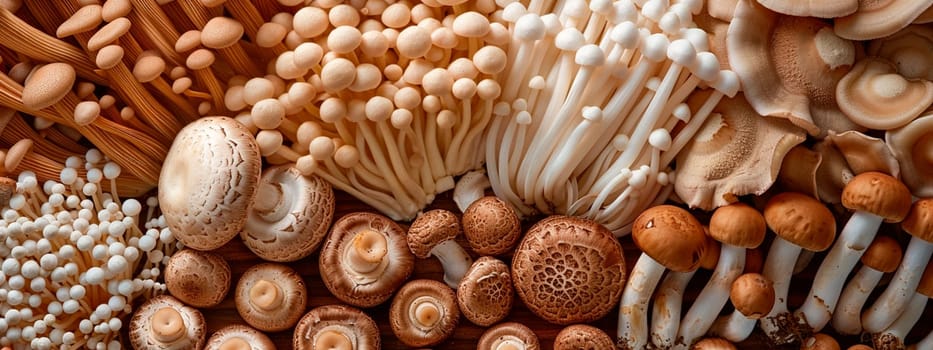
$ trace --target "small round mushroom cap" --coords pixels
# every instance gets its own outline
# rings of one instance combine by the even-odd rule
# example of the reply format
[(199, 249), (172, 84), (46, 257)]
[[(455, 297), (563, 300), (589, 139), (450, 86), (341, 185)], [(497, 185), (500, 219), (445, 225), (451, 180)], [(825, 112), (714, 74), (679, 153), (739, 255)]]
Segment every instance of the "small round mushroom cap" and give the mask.
[(763, 242), (766, 231), (766, 224), (763, 215), (756, 209), (744, 203), (735, 203), (717, 208), (710, 219), (709, 228), (710, 236), (716, 240), (725, 244), (746, 248), (754, 248), (758, 246)]
[(576, 324), (564, 328), (556, 335), (553, 350), (598, 350), (611, 349), (615, 348), (615, 343), (605, 332), (598, 328), (592, 326), (581, 324)]
[(866, 172), (857, 175), (850, 180), (843, 190), (841, 199), (843, 206), (854, 211), (865, 211), (883, 218), (887, 222), (900, 222), (906, 217), (911, 207), (912, 200), (910, 191), (902, 182), (891, 176), (880, 172)]
[(539, 339), (533, 330), (522, 324), (515, 322), (505, 322), (487, 329), (481, 336), (477, 345), (477, 350), (538, 350), (540, 347)]
[(933, 197), (933, 113), (914, 120), (905, 126), (897, 129), (887, 131), (885, 135), (885, 141), (892, 151), (899, 164), (901, 178), (903, 182), (910, 190), (913, 195), (920, 197)]
[(469, 321), (477, 325), (487, 327), (504, 319), (511, 312), (514, 296), (514, 290), (508, 264), (492, 257), (484, 256), (475, 261), (459, 284), (457, 291), (457, 299), (460, 310)]
[(424, 213), (416, 218), (409, 228), (407, 235), (408, 246), (411, 251), (416, 257), (424, 259), (429, 257), (433, 248), (441, 243), (445, 241), (454, 239), (461, 231), (460, 222), (455, 214), (447, 210), (441, 209), (435, 209)]
[(160, 295), (150, 299), (141, 305), (134, 313), (130, 321), (129, 333), (130, 343), (134, 349), (201, 349), (205, 342), (206, 322), (201, 312), (194, 308), (186, 306), (179, 300), (169, 295)]
[(223, 327), (214, 332), (208, 340), (204, 350), (275, 350), (276, 348), (271, 339), (264, 333), (246, 325), (235, 324)]
[(378, 326), (368, 315), (356, 308), (340, 305), (327, 305), (312, 309), (301, 318), (293, 333), (292, 344), (294, 349), (345, 349), (362, 350), (366, 349), (379, 350), (381, 346)]
[(792, 192), (783, 192), (772, 197), (765, 205), (764, 216), (768, 227), (780, 237), (804, 249), (812, 251), (822, 251), (830, 247), (835, 237), (835, 219), (831, 212), (825, 205), (814, 198), (803, 194)]
[(886, 235), (878, 235), (868, 247), (863, 254), (861, 258), (861, 263), (875, 270), (885, 273), (894, 272), (899, 265), (903, 254), (900, 244), (894, 239)]
[(883, 1), (859, 1), (858, 10), (851, 14), (834, 19), (834, 29), (838, 36), (854, 40), (868, 40), (886, 37), (909, 25), (933, 4), (931, 0), (898, 1), (894, 0), (885, 0)]
[(229, 264), (219, 255), (215, 253), (188, 249), (184, 249), (173, 254), (166, 265), (164, 273), (166, 287), (171, 294), (186, 304), (199, 308), (206, 308), (218, 305), (225, 297), (230, 288), (231, 282), (231, 270)]
[(706, 247), (700, 261), (700, 268), (708, 270), (714, 270), (718, 263), (721, 251), (722, 245), (717, 241), (713, 239), (706, 239)]
[(243, 25), (237, 20), (227, 17), (218, 16), (211, 19), (206, 23), (201, 31), (201, 42), (205, 47), (215, 49), (222, 49), (233, 45), (237, 43), (243, 35), (244, 31)]
[(722, 338), (717, 338), (705, 338), (699, 341), (692, 346), (692, 350), (734, 350), (736, 349), (735, 345), (731, 342)]
[(167, 225), (178, 240), (188, 247), (201, 250), (212, 250), (220, 247), (237, 235), (246, 223), (248, 209), (256, 195), (261, 168), (261, 159), (258, 145), (250, 131), (235, 119), (224, 117), (206, 117), (190, 123), (178, 133), (164, 161), (160, 176), (158, 200)]
[(801, 350), (840, 350), (840, 345), (835, 339), (828, 335), (823, 333), (817, 333), (804, 340), (801, 345)]
[(258, 192), (255, 200), (249, 211), (247, 223), (240, 235), (247, 247), (257, 255), (266, 260), (278, 262), (286, 262), (295, 261), (311, 254), (322, 242), (332, 221), (335, 204), (334, 194), (330, 184), (316, 175), (305, 176), (296, 168), (286, 164), (265, 169), (260, 179)]
[(516, 250), (512, 260), (511, 270), (514, 286), (525, 305), (536, 315), (549, 322), (562, 325), (590, 322), (601, 318), (611, 311), (617, 303), (624, 287), (626, 268), (621, 245), (608, 229), (593, 221), (570, 216), (552, 216), (540, 221), (530, 228)]
[(304, 311), (307, 303), (307, 290), (301, 277), (293, 270), (285, 265), (274, 263), (263, 263), (254, 266), (245, 272), (239, 279), (235, 293), (236, 308), (240, 316), (251, 326), (263, 331), (274, 332), (288, 329), (295, 325)]
[(511, 251), (521, 235), (521, 223), (516, 212), (509, 204), (495, 196), (486, 196), (475, 201), (468, 206), (462, 217), (463, 231), (473, 251), (481, 255), (502, 255)]
[(389, 312), (389, 321), (392, 331), (399, 340), (410, 347), (428, 347), (436, 345), (442, 342), (452, 334), (458, 323), (460, 314), (454, 291), (444, 283), (434, 280), (421, 279), (411, 281), (402, 286), (392, 300)]
[(892, 129), (905, 125), (918, 116), (933, 102), (933, 82), (925, 80), (916, 80), (912, 81), (897, 73), (895, 65), (880, 58), (863, 58), (837, 84), (835, 92), (839, 107), (850, 120), (866, 128), (885, 130)]
[(686, 272), (695, 270), (699, 267), (707, 245), (707, 237), (702, 226), (693, 215), (681, 208), (670, 205), (659, 205), (645, 210), (635, 220), (632, 227), (632, 237), (636, 245), (647, 255), (667, 268), (677, 272)]
[(933, 243), (933, 198), (922, 198), (913, 203), (907, 216), (901, 224), (902, 229), (913, 236), (928, 242)]
[(24, 85), (21, 96), (22, 103), (27, 108), (35, 110), (39, 110), (52, 105), (59, 101), (71, 91), (76, 79), (76, 72), (73, 66), (65, 63), (60, 63), (56, 62), (43, 65), (33, 71), (29, 76)]
[(739, 276), (732, 284), (730, 292), (730, 299), (732, 303), (739, 312), (746, 317), (752, 319), (758, 319), (767, 315), (771, 310), (775, 301), (775, 293), (773, 287), (773, 283), (762, 275), (757, 273), (746, 273)]
[(394, 291), (404, 284), (413, 270), (415, 259), (408, 247), (405, 237), (405, 230), (391, 219), (378, 214), (358, 212), (345, 215), (335, 222), (321, 250), (319, 265), (322, 280), (329, 291), (341, 301), (359, 307), (370, 307), (380, 304), (389, 299)]

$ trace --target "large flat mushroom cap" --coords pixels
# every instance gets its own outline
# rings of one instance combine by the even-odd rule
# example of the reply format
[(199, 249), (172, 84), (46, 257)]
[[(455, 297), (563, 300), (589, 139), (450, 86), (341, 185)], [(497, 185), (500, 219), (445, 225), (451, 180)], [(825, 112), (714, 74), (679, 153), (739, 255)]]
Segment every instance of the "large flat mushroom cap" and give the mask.
[(230, 288), (231, 282), (231, 270), (229, 264), (218, 254), (190, 249), (184, 249), (173, 254), (166, 265), (164, 270), (165, 286), (172, 295), (189, 305), (200, 308), (205, 308), (215, 306), (222, 302)]
[(274, 263), (263, 263), (254, 266), (247, 270), (240, 278), (237, 284), (235, 295), (236, 307), (239, 314), (249, 325), (263, 331), (274, 332), (288, 329), (295, 325), (304, 311), (307, 304), (308, 292), (303, 280), (294, 270), (285, 265)]
[(455, 214), (447, 210), (441, 209), (434, 209), (419, 215), (412, 223), (408, 230), (407, 235), (408, 245), (413, 254), (420, 258), (428, 258), (432, 249), (439, 244), (445, 241), (454, 239), (462, 231), (460, 221)]
[[(329, 335), (339, 335), (345, 337), (346, 341), (353, 345), (350, 349), (366, 349), (377, 350), (381, 348), (381, 341), (377, 324), (370, 317), (360, 310), (352, 307), (341, 305), (326, 305), (312, 309), (302, 317), (294, 331), (292, 339), (292, 345), (294, 349), (314, 349), (315, 344), (320, 340), (323, 333), (334, 332)], [(337, 338), (342, 342), (344, 339)]]
[(540, 221), (530, 228), (516, 250), (512, 260), (512, 278), (519, 296), (531, 311), (548, 322), (563, 325), (590, 322), (606, 315), (618, 301), (624, 286), (626, 269), (621, 245), (609, 230), (595, 222), (580, 218), (564, 216), (552, 216)]
[(879, 58), (864, 58), (857, 63), (853, 69), (840, 80), (835, 91), (840, 109), (853, 121), (861, 126), (873, 129), (887, 130), (905, 125), (918, 116), (933, 103), (933, 82), (925, 80), (909, 80), (897, 73), (895, 65)]
[(708, 245), (708, 238), (703, 227), (696, 218), (684, 209), (670, 205), (658, 205), (643, 211), (636, 219), (633, 224), (632, 237), (635, 243), (644, 253), (667, 268), (679, 272), (694, 271), (699, 267)]
[(903, 127), (886, 131), (885, 140), (899, 163), (901, 177), (904, 183), (916, 197), (933, 197), (933, 113), (918, 118)]
[(763, 212), (768, 227), (780, 237), (798, 246), (811, 251), (821, 251), (829, 248), (836, 236), (835, 219), (832, 213), (823, 203), (812, 197), (803, 194), (791, 192), (785, 192), (773, 196), (766, 204)]
[(908, 1), (898, 0), (860, 0), (858, 10), (851, 14), (834, 20), (835, 32), (841, 37), (853, 40), (870, 40), (888, 36), (909, 25), (933, 4), (933, 0), (912, 0)]
[(235, 324), (226, 326), (215, 331), (207, 341), (204, 350), (275, 350), (276, 348), (273, 342), (267, 335), (249, 326), (238, 324)]
[(497, 350), (500, 346), (513, 345), (518, 349), (533, 350), (539, 350), (540, 346), (539, 340), (536, 334), (528, 327), (522, 324), (515, 322), (505, 322), (487, 329), (481, 336), (477, 345), (477, 350)]
[(558, 350), (595, 350), (612, 349), (616, 346), (613, 341), (605, 332), (598, 328), (583, 324), (578, 324), (563, 328), (556, 336), (553, 349)]
[(762, 5), (776, 12), (788, 15), (803, 17), (834, 18), (847, 15), (856, 11), (859, 7), (859, 0), (756, 0)]
[(924, 240), (933, 243), (933, 198), (924, 198), (914, 202), (907, 216), (901, 224), (902, 229), (913, 236)]
[(484, 256), (476, 260), (461, 280), (456, 292), (459, 308), (466, 318), (476, 325), (487, 327), (505, 318), (511, 310), (514, 298), (514, 289), (512, 283), (512, 278), (509, 272), (509, 266), (500, 260), (488, 256)]
[(201, 250), (212, 250), (222, 246), (239, 233), (247, 220), (247, 211), (255, 196), (261, 169), (261, 159), (258, 145), (250, 131), (236, 120), (226, 117), (205, 117), (189, 124), (177, 134), (172, 146), (164, 161), (159, 180), (159, 204), (168, 226), (179, 241), (188, 247)]
[(143, 303), (134, 313), (130, 321), (129, 333), (130, 343), (136, 350), (161, 349), (199, 349), (203, 347), (205, 340), (206, 322), (201, 312), (197, 309), (185, 305), (177, 299), (169, 295), (161, 295), (152, 298)]
[(890, 175), (878, 172), (865, 172), (855, 176), (845, 187), (842, 194), (842, 205), (849, 209), (857, 211), (865, 211), (884, 218), (886, 222), (900, 222), (907, 216), (912, 203), (910, 191), (903, 183)]

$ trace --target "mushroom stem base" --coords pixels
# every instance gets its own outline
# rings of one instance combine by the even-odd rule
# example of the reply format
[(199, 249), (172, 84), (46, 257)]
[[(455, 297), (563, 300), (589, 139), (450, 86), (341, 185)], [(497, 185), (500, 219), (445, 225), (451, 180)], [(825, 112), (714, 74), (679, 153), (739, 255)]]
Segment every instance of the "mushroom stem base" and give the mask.
[(666, 268), (646, 254), (642, 253), (633, 269), (622, 295), (619, 309), (617, 334), (619, 342), (618, 346), (622, 349), (643, 349), (647, 345), (648, 335), (647, 304)]

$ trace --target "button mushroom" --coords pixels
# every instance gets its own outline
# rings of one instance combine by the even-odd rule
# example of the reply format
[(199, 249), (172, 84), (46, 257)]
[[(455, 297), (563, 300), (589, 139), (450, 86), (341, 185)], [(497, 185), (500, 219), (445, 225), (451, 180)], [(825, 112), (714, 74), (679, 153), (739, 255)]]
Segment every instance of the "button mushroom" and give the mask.
[(226, 326), (215, 331), (207, 341), (204, 350), (274, 350), (275, 346), (271, 339), (263, 333), (246, 325), (234, 324)]
[(709, 333), (717, 335), (734, 342), (741, 342), (748, 338), (753, 331), (756, 321), (770, 312), (775, 302), (775, 293), (772, 282), (758, 273), (745, 273), (737, 278), (732, 284), (730, 291), (730, 299), (735, 309), (730, 315), (719, 317), (712, 327)]
[(425, 259), (431, 256), (436, 256), (444, 268), (444, 281), (452, 288), (456, 288), (473, 261), (466, 251), (453, 239), (462, 232), (460, 221), (452, 212), (442, 209), (434, 209), (419, 215), (408, 229), (407, 237), (408, 247), (416, 257)]
[(495, 258), (485, 256), (476, 260), (461, 281), (457, 291), (457, 298), (459, 309), (469, 321), (477, 325), (487, 327), (504, 319), (511, 312), (514, 296), (514, 291), (508, 265)]
[(594, 321), (609, 313), (622, 292), (626, 269), (622, 248), (617, 239), (604, 227), (596, 222), (580, 218), (564, 216), (552, 216), (538, 222), (528, 230), (512, 257), (511, 272), (515, 288), (524, 304), (536, 315), (549, 322), (562, 325)]
[(833, 328), (841, 334), (859, 334), (861, 330), (861, 314), (862, 308), (870, 294), (878, 284), (884, 274), (894, 272), (899, 264), (903, 254), (902, 249), (898, 242), (889, 236), (877, 236), (861, 257), (862, 266), (846, 285), (840, 297), (839, 302), (834, 311), (832, 321)]
[(209, 252), (199, 251), (191, 249), (184, 249), (172, 255), (165, 268), (164, 276), (166, 287), (171, 294), (186, 304), (199, 308), (206, 308), (218, 305), (225, 297), (231, 285), (231, 272), (229, 264), (219, 255)]
[(204, 346), (206, 325), (203, 315), (196, 309), (186, 306), (180, 301), (168, 295), (161, 295), (148, 300), (136, 311), (130, 321), (130, 343), (136, 349), (180, 349), (185, 348), (198, 349)]
[(355, 308), (341, 305), (327, 305), (312, 309), (302, 317), (295, 329), (292, 339), (292, 345), (294, 349), (307, 349), (311, 350), (324, 349), (337, 349), (360, 350), (368, 349), (377, 350), (381, 348), (381, 342), (377, 325), (370, 317), (363, 312)]
[(508, 203), (494, 196), (487, 196), (474, 201), (464, 212), (462, 218), (463, 232), (473, 251), (481, 255), (502, 255), (511, 251), (521, 235), (521, 223), (516, 212)]
[(930, 137), (933, 126), (933, 113), (917, 118), (899, 129), (889, 130), (885, 133), (885, 140), (900, 164), (902, 181), (911, 191), (913, 195), (923, 197), (933, 197), (933, 182), (930, 177), (933, 172), (933, 158), (929, 155), (933, 153), (933, 137)]
[(727, 340), (720, 338), (704, 338), (697, 342), (693, 345), (692, 350), (735, 350), (736, 348), (734, 344)]
[(321, 250), (319, 265), (322, 280), (329, 291), (336, 297), (342, 301), (358, 307), (372, 307), (388, 300), (392, 293), (402, 285), (412, 272), (415, 260), (406, 242), (404, 229), (387, 217), (376, 214), (359, 212), (345, 215), (335, 222)]
[(392, 331), (399, 340), (410, 347), (428, 347), (436, 345), (442, 342), (452, 334), (459, 320), (460, 313), (458, 308), (454, 291), (446, 285), (438, 281), (422, 279), (411, 281), (402, 286), (392, 300), (389, 312), (389, 321)]
[(598, 328), (592, 326), (580, 324), (565, 327), (559, 332), (555, 338), (553, 349), (558, 350), (589, 350), (612, 349), (615, 345), (613, 341), (605, 332)]
[(285, 330), (294, 326), (304, 311), (307, 301), (307, 290), (301, 277), (293, 270), (287, 266), (275, 263), (262, 263), (249, 268), (240, 278), (235, 291), (236, 308), (239, 314), (249, 325), (262, 331), (273, 332)]
[(480, 336), (477, 346), (477, 350), (536, 350), (540, 348), (538, 337), (533, 330), (522, 324), (514, 322), (505, 322), (489, 328)]

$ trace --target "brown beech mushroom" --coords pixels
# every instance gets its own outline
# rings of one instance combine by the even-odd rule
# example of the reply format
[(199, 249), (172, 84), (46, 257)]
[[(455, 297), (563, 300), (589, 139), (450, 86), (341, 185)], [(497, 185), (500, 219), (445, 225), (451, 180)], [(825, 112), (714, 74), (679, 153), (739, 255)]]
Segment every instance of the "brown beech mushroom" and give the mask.
[(389, 312), (389, 321), (392, 331), (401, 342), (412, 347), (429, 347), (441, 343), (451, 335), (458, 324), (460, 313), (457, 305), (455, 292), (445, 284), (434, 280), (421, 279), (411, 281), (402, 286), (393, 298)]
[(756, 0), (763, 6), (773, 11), (784, 14), (801, 17), (809, 17), (834, 18), (851, 14), (857, 10), (861, 1), (857, 0), (822, 1), (800, 0)]
[(509, 204), (495, 196), (486, 196), (471, 203), (464, 212), (462, 217), (463, 231), (473, 251), (481, 255), (503, 255), (511, 251), (520, 237), (522, 232), (521, 223), (516, 212)]
[(563, 325), (589, 322), (599, 319), (609, 312), (620, 296), (625, 279), (625, 263), (621, 246), (609, 230), (594, 221), (568, 216), (552, 216), (540, 221), (530, 228), (516, 250), (512, 259), (511, 271), (514, 284), (520, 298), (534, 314), (549, 322)]
[(199, 308), (206, 308), (218, 305), (225, 297), (231, 285), (231, 270), (229, 264), (218, 254), (190, 249), (184, 249), (173, 254), (169, 259), (164, 270), (164, 275), (166, 287), (171, 294), (186, 304)]
[(727, 340), (720, 338), (704, 338), (694, 344), (691, 348), (693, 350), (734, 350), (736, 349), (735, 345), (731, 342)]
[(204, 350), (272, 350), (276, 349), (275, 345), (267, 335), (249, 326), (236, 324), (226, 326), (215, 331), (207, 341)]
[(895, 321), (882, 332), (871, 335), (876, 349), (884, 350), (891, 349), (905, 349), (905, 339), (917, 323), (924, 315), (929, 298), (933, 298), (933, 262), (928, 262), (922, 274), (919, 278), (920, 282), (917, 286), (915, 291), (911, 296), (906, 309), (897, 317)]
[(901, 178), (904, 183), (911, 191), (914, 196), (933, 198), (933, 180), (931, 176), (933, 172), (933, 113), (919, 118), (900, 128), (886, 131), (885, 140), (899, 163), (901, 171)]
[(839, 302), (834, 311), (832, 318), (832, 326), (839, 334), (859, 334), (862, 328), (860, 316), (864, 304), (885, 273), (890, 273), (896, 270), (901, 260), (903, 253), (901, 246), (895, 239), (885, 235), (880, 235), (874, 239), (861, 258), (862, 266), (846, 285), (839, 298)]
[(159, 180), (159, 204), (168, 226), (177, 239), (186, 246), (201, 250), (210, 250), (218, 248), (237, 235), (246, 223), (248, 210), (257, 192), (261, 166), (261, 159), (258, 146), (250, 131), (236, 120), (226, 117), (207, 117), (188, 124), (176, 136), (164, 162)]
[(835, 33), (841, 37), (853, 40), (867, 40), (876, 39), (888, 36), (909, 25), (933, 4), (932, 0), (918, 0), (908, 1), (886, 0), (876, 1), (860, 0), (857, 11), (845, 16), (834, 16), (834, 27)]
[(414, 267), (415, 259), (408, 247), (405, 237), (405, 230), (389, 218), (378, 214), (358, 212), (345, 215), (335, 222), (321, 250), (319, 265), (322, 280), (329, 291), (336, 297), (342, 301), (358, 307), (371, 307), (386, 301), (408, 278)]
[(580, 324), (565, 327), (559, 332), (555, 338), (553, 350), (592, 350), (613, 349), (615, 345), (614, 341), (602, 330), (592, 326)]
[(235, 293), (236, 308), (239, 314), (249, 325), (262, 331), (273, 332), (285, 330), (294, 326), (304, 311), (308, 299), (306, 287), (301, 277), (293, 270), (285, 265), (274, 263), (262, 263), (252, 267), (243, 274), (238, 281)]
[(333, 191), (331, 185), (316, 175), (304, 176), (296, 168), (285, 165), (265, 168), (258, 184), (259, 189), (254, 202), (250, 209), (246, 224), (240, 235), (247, 247), (257, 255), (266, 260), (280, 262), (294, 261), (310, 255), (322, 242), (332, 221), (335, 203)]
[(179, 300), (168, 295), (161, 295), (152, 298), (141, 305), (139, 309), (135, 311), (130, 321), (129, 333), (130, 343), (134, 349), (199, 349), (203, 347), (205, 339), (206, 322), (201, 312), (194, 308), (186, 306)]
[(756, 321), (770, 312), (775, 302), (775, 294), (772, 281), (757, 273), (745, 273), (737, 278), (732, 284), (730, 291), (730, 299), (735, 309), (730, 315), (719, 317), (711, 328), (710, 333), (717, 335), (734, 342), (741, 342), (748, 338), (753, 331)]
[(454, 239), (462, 231), (460, 221), (452, 212), (442, 209), (434, 209), (419, 215), (409, 228), (407, 235), (408, 247), (416, 257), (425, 259), (431, 256), (436, 256), (444, 268), (444, 281), (452, 288), (456, 288), (473, 261), (466, 252)]
[(336, 349), (355, 350), (379, 350), (381, 346), (378, 326), (368, 315), (356, 308), (340, 305), (327, 305), (312, 309), (302, 317), (294, 331), (292, 339), (293, 349), (322, 350)]
[(511, 310), (514, 297), (514, 290), (508, 265), (499, 260), (492, 257), (485, 256), (476, 260), (461, 281), (457, 291), (457, 299), (460, 310), (469, 321), (477, 325), (487, 327), (505, 318)]
[(481, 335), (477, 345), (477, 350), (536, 350), (540, 349), (540, 344), (537, 336), (533, 330), (522, 324), (514, 322), (505, 322), (489, 328)]
[(826, 334), (822, 333), (817, 333), (802, 341), (801, 350), (840, 350), (840, 346), (838, 342), (832, 337)]
[(879, 58), (863, 58), (837, 84), (835, 94), (840, 108), (850, 120), (866, 128), (885, 130), (897, 128), (905, 125), (918, 116), (933, 102), (933, 82), (925, 80), (909, 80), (897, 73), (895, 65)]

